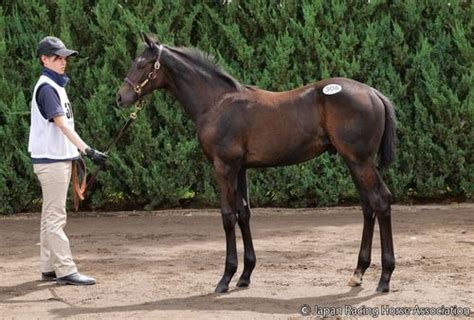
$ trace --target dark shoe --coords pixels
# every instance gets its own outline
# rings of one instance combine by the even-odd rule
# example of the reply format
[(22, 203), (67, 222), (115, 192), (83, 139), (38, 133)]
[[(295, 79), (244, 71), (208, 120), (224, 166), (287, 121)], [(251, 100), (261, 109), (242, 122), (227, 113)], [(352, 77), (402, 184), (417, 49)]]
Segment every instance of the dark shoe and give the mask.
[(64, 277), (57, 278), (57, 283), (60, 285), (68, 285), (66, 284), (73, 285), (93, 285), (97, 282), (96, 281), (95, 279), (81, 274), (77, 272)]
[(56, 273), (53, 271), (49, 271), (51, 272), (42, 272), (42, 281), (56, 281)]

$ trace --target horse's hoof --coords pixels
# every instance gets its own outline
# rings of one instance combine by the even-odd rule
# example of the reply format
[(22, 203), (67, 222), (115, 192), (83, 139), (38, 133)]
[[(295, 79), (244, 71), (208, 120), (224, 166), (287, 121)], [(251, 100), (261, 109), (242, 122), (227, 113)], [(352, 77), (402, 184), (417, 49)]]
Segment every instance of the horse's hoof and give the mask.
[(377, 287), (376, 291), (380, 293), (386, 293), (390, 291), (389, 286), (389, 284), (384, 282), (385, 283), (379, 282), (378, 286)]
[(360, 286), (362, 282), (362, 278), (355, 275), (349, 280), (348, 285), (348, 286), (355, 287)]
[(236, 286), (240, 288), (244, 288), (249, 286), (250, 284), (250, 280), (244, 279), (239, 279), (239, 280)]
[(215, 293), (226, 293), (228, 290), (228, 286), (224, 285), (218, 285), (215, 290)]

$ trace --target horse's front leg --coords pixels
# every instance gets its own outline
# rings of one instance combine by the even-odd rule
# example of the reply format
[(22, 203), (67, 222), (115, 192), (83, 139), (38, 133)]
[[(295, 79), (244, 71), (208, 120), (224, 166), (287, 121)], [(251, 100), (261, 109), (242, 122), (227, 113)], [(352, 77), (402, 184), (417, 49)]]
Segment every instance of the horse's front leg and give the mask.
[(238, 219), (238, 223), (242, 233), (242, 237), (244, 245), (244, 269), (240, 278), (237, 284), (237, 287), (249, 287), (251, 274), (256, 264), (256, 260), (250, 227), (250, 218), (251, 214), (247, 188), (246, 171), (243, 167), (238, 174), (238, 197), (237, 201)]
[(235, 226), (237, 219), (236, 215), (237, 181), (237, 171), (228, 165), (219, 160), (214, 161), (214, 167), (216, 178), (220, 191), (222, 220), (226, 236), (226, 258), (224, 275), (219, 282), (215, 290), (216, 293), (223, 293), (228, 291), (230, 281), (237, 270), (238, 264), (235, 233)]

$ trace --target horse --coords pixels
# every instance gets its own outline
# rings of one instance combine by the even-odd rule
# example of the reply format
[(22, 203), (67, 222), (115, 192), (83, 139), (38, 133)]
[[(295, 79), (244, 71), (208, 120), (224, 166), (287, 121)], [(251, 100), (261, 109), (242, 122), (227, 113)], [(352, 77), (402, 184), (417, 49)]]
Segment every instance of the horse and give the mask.
[(361, 244), (356, 268), (347, 285), (355, 287), (361, 285), (364, 273), (370, 264), (375, 217), (380, 228), (382, 271), (376, 292), (389, 292), (389, 284), (395, 265), (391, 221), (391, 209), (392, 195), (376, 168), (387, 168), (395, 157), (396, 121), (393, 103), (376, 89), (354, 80), (343, 78), (330, 78), (285, 92), (272, 92), (241, 84), (215, 63), (212, 57), (195, 48), (175, 47), (162, 44), (149, 35), (140, 33), (146, 47), (133, 61), (124, 81), (117, 92), (116, 101), (119, 107), (128, 107), (156, 89), (164, 89), (177, 99), (196, 126), (197, 137), (206, 158), (212, 165), (220, 196), (220, 209), (226, 240), (226, 254), (224, 274), (215, 288), (216, 293), (228, 292), (230, 282), (238, 267), (235, 232), (236, 222), (241, 229), (244, 248), (244, 269), (237, 283), (238, 288), (248, 287), (256, 261), (250, 226), (251, 212), (247, 187), (246, 170), (250, 168), (275, 167), (296, 164), (312, 159), (326, 151), (337, 152), (347, 165), (360, 198), (364, 222)]

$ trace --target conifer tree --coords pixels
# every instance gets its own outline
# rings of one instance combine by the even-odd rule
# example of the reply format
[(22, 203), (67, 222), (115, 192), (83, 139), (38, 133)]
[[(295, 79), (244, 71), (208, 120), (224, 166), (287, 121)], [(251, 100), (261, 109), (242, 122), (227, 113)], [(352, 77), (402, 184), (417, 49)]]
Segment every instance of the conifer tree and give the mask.
[[(40, 204), (40, 190), (33, 172), (27, 149), (31, 93), (41, 69), (35, 54), (37, 42), (46, 35), (56, 35), (80, 53), (70, 60), (67, 73), (71, 78), (68, 91), (75, 113), (76, 127), (81, 136), (99, 149), (106, 147), (131, 110), (115, 108), (115, 95), (133, 59), (143, 48), (139, 35), (140, 31), (155, 34), (158, 41), (173, 46), (194, 46), (212, 55), (224, 69), (242, 83), (273, 91), (288, 90), (329, 77), (349, 77), (377, 88), (394, 102), (398, 119), (398, 157), (384, 176), (397, 201), (424, 199), (472, 199), (474, 190), (473, 146), (474, 96), (471, 89), (474, 83), (473, 17), (474, 5), (471, 1), (325, 1), (321, 0), (289, 1), (250, 0), (246, 1), (145, 1), (99, 0), (58, 1), (20, 0), (0, 4), (0, 214), (37, 209)], [(146, 107), (133, 127), (112, 151), (107, 170), (100, 173), (91, 195), (82, 205), (82, 209), (149, 209), (182, 206), (216, 206), (218, 199), (211, 166), (205, 159), (198, 144), (193, 123), (174, 99), (164, 92), (157, 92), (147, 98)], [(338, 155), (324, 154), (316, 159), (296, 166), (249, 171), (250, 199), (254, 206), (326, 206), (356, 200), (357, 195), (346, 166)]]

